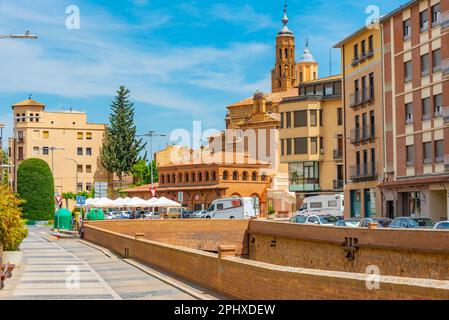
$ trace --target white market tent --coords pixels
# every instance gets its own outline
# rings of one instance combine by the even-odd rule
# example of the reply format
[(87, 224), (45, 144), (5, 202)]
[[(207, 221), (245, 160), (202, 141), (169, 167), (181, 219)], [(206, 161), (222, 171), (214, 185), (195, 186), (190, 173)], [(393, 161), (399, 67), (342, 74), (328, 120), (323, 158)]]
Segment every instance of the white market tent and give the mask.
[(143, 208), (148, 207), (148, 203), (147, 201), (137, 197), (134, 197), (128, 201), (124, 204), (126, 207), (133, 208)]
[(151, 207), (156, 207), (161, 208), (165, 207), (166, 208), (177, 207), (181, 207), (181, 204), (164, 197), (161, 197), (152, 203)]
[(94, 207), (101, 208), (108, 208), (115, 207), (115, 202), (112, 200), (104, 197), (102, 198), (101, 198), (93, 204)]

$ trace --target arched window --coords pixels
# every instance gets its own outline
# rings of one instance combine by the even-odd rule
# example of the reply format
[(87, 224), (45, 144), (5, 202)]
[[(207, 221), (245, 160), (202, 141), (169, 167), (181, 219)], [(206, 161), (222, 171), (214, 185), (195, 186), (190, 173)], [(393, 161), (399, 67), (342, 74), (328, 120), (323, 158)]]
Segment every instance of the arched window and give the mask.
[(223, 174), (223, 180), (228, 180), (229, 173), (227, 172), (229, 171), (224, 171)]
[(285, 51), (284, 49), (285, 55), (286, 60), (288, 57), (288, 49), (286, 47)]
[(257, 177), (257, 172), (255, 171), (253, 172), (252, 173), (252, 181), (257, 181), (258, 175)]
[(198, 175), (198, 182), (202, 182), (203, 178), (203, 176), (202, 172), (199, 172)]
[(213, 171), (212, 176), (212, 180), (215, 181), (217, 180), (216, 173), (217, 172)]
[(192, 182), (196, 182), (196, 173), (192, 173), (191, 176), (192, 174)]
[(166, 175), (167, 183), (170, 183), (170, 174), (168, 174)]
[(182, 176), (183, 176), (182, 173), (179, 173), (178, 176), (178, 183), (182, 183), (182, 179), (183, 181)]
[(165, 176), (163, 175), (161, 175), (161, 183), (164, 184), (165, 182)]
[(209, 181), (210, 180), (210, 176), (208, 171), (206, 171), (205, 174), (205, 181)]
[(279, 49), (279, 59), (283, 58), (282, 57), (282, 49)]
[(237, 181), (239, 176), (238, 171), (233, 171), (232, 177), (233, 181)]
[(189, 182), (189, 173), (185, 173), (185, 182)]
[(248, 172), (246, 171), (244, 171), (242, 175), (242, 180), (244, 181), (248, 181)]
[(172, 174), (172, 183), (175, 183), (176, 181), (176, 175), (174, 174)]
[(266, 173), (262, 173), (261, 176), (261, 181), (266, 181), (267, 180), (267, 176)]

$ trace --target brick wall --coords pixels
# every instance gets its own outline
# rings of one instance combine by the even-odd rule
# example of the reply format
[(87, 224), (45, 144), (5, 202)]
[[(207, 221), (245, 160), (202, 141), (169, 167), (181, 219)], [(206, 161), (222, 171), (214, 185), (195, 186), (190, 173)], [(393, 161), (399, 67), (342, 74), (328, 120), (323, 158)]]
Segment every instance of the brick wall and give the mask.
[(207, 251), (217, 251), (217, 246), (221, 244), (231, 244), (237, 246), (237, 254), (248, 255), (247, 245), (248, 243), (246, 233), (248, 226), (248, 221), (242, 220), (225, 220), (185, 219), (186, 220), (175, 219), (171, 220), (156, 220), (152, 221), (144, 220), (134, 220), (100, 221), (90, 222), (86, 223), (112, 231), (134, 237), (134, 233), (144, 233), (146, 239)]
[(366, 285), (366, 275), (341, 272), (285, 267), (234, 257), (227, 257), (219, 258), (217, 254), (146, 240), (136, 240), (132, 237), (95, 227), (91, 224), (85, 226), (85, 239), (108, 248), (122, 255), (127, 252), (130, 257), (161, 268), (185, 279), (220, 292), (228, 297), (240, 299), (385, 299), (449, 299), (449, 283), (434, 280), (406, 279), (394, 277), (381, 278), (379, 290), (367, 290)]

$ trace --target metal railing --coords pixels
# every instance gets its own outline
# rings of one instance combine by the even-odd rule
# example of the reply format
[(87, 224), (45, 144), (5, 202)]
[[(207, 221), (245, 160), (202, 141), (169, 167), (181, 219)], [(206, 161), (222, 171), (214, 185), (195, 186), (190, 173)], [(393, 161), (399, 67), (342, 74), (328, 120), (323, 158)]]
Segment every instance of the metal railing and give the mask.
[(353, 108), (357, 107), (366, 103), (374, 101), (374, 87), (369, 87), (355, 92), (351, 94), (350, 95), (350, 107)]
[(333, 158), (334, 160), (338, 159), (342, 159), (343, 155), (343, 150), (341, 149), (334, 149), (333, 152)]
[(333, 180), (333, 189), (336, 190), (343, 190), (344, 188), (344, 180), (340, 180), (341, 179), (337, 180)]
[(366, 179), (373, 178), (377, 176), (376, 163), (374, 162), (370, 162), (372, 163), (365, 163), (357, 165), (351, 166), (349, 167), (350, 177), (351, 180)]
[(371, 125), (365, 125), (367, 126), (356, 128), (351, 130), (350, 138), (350, 142), (354, 144), (354, 143), (358, 143), (370, 140), (375, 139), (375, 126)]

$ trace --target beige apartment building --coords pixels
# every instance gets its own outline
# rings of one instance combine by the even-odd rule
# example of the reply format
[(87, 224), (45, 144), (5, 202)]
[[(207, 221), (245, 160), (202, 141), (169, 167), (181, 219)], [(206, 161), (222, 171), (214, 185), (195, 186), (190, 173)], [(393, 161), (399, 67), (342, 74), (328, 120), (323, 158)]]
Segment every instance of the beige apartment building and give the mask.
[(9, 139), (9, 163), (15, 167), (10, 170), (11, 185), (16, 185), (16, 170), (21, 161), (30, 158), (38, 158), (47, 162), (53, 173), (55, 187), (55, 191), (60, 193), (67, 192), (91, 191), (95, 182), (111, 182), (107, 172), (100, 164), (100, 152), (106, 128), (105, 124), (94, 124), (87, 122), (87, 114), (83, 112), (71, 111), (54, 112), (45, 110), (45, 105), (29, 98), (12, 106), (14, 124), (13, 137)]
[(304, 198), (308, 196), (323, 194), (333, 194), (342, 192), (344, 179), (343, 160), (343, 110), (341, 98), (341, 76), (333, 76), (303, 83), (298, 87), (298, 96), (284, 98), (279, 106), (281, 117), (280, 138), (281, 162), (288, 164), (289, 180), (289, 190), (297, 194), (297, 206), (301, 205)]
[(343, 95), (345, 127), (344, 134), (345, 192), (345, 217), (366, 217), (382, 215), (382, 199), (378, 185), (383, 182), (384, 157), (383, 134), (383, 128), (384, 122), (383, 113), (382, 58), (382, 42), (380, 29), (363, 27), (340, 42), (334, 47), (341, 48)]
[(387, 216), (422, 216), (429, 217), (436, 221), (449, 219), (449, 93), (449, 0), (414, 0), (383, 17), (381, 21), (384, 43), (384, 85), (386, 145), (386, 180), (381, 186), (384, 199), (384, 209)]

